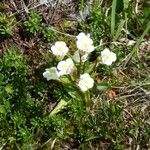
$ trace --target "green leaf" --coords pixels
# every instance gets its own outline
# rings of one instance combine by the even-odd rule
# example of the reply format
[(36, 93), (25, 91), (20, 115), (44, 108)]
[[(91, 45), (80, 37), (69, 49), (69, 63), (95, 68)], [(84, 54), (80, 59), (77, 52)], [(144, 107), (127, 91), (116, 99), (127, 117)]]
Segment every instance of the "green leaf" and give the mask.
[(93, 62), (92, 64), (88, 64), (85, 68), (85, 71), (83, 71), (90, 74), (93, 70), (95, 65)]
[(143, 16), (146, 18), (150, 16), (150, 3), (146, 2), (143, 4)]
[(6, 112), (5, 106), (4, 105), (0, 105), (0, 112), (1, 114), (5, 114)]
[(129, 0), (123, 0), (124, 4), (124, 9), (127, 9), (129, 5)]
[(99, 83), (101, 84), (97, 84), (97, 90), (101, 90), (104, 91), (108, 90), (111, 86), (110, 84), (106, 83)]
[(8, 94), (13, 94), (14, 91), (12, 86), (10, 85), (6, 85), (5, 90)]
[(4, 79), (4, 76), (1, 72), (0, 74), (0, 86), (2, 84)]
[(63, 99), (61, 100), (60, 101), (52, 111), (49, 116), (51, 117), (52, 116), (56, 114), (62, 110), (63, 108), (64, 110), (64, 108), (68, 103), (64, 100)]
[(145, 18), (149, 17), (150, 15), (150, 9), (146, 7), (145, 7), (143, 11), (143, 14)]
[(62, 76), (60, 79), (63, 84), (69, 84), (67, 85), (71, 84), (71, 82), (67, 76)]

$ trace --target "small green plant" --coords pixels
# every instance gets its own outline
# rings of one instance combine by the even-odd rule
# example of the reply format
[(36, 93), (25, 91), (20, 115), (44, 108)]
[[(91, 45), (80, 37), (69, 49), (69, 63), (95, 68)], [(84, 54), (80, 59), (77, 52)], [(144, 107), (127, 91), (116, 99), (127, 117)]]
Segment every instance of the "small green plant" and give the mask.
[(42, 29), (42, 24), (41, 20), (42, 22), (42, 18), (36, 11), (32, 11), (29, 16), (28, 16), (26, 21), (24, 22), (25, 30), (30, 33), (30, 34), (35, 35), (38, 33), (41, 33)]
[[(93, 44), (93, 40), (89, 37), (91, 36), (86, 34), (82, 32), (77, 36), (77, 40), (76, 42), (78, 50), (77, 50), (72, 57), (69, 53), (70, 58), (68, 58), (65, 60), (63, 60), (64, 58), (67, 54), (69, 50), (65, 42), (61, 41), (57, 41), (51, 48), (51, 52), (56, 56), (56, 60), (54, 61), (60, 61), (57, 65), (57, 67), (55, 67), (47, 68), (43, 74), (43, 75), (48, 81), (51, 80), (59, 80), (68, 92), (72, 98), (77, 98), (81, 101), (84, 101), (86, 110), (89, 111), (91, 103), (91, 95), (92, 91), (90, 90), (94, 85), (94, 79), (92, 78), (95, 78), (97, 74), (97, 68), (96, 68), (100, 63), (100, 62), (109, 66), (114, 62), (116, 61), (116, 54), (112, 52), (107, 48), (102, 51), (100, 56), (94, 61), (89, 63), (88, 59), (89, 55), (95, 50), (95, 48)], [(68, 102), (67, 102), (62, 99), (58, 104), (55, 109), (51, 112), (50, 116), (51, 116), (58, 112), (62, 108), (67, 105)]]
[(14, 18), (9, 18), (7, 15), (0, 13), (0, 36), (4, 37), (8, 37), (8, 36), (12, 35), (13, 31)]
[(109, 27), (106, 21), (105, 20), (107, 19), (105, 15), (105, 10), (103, 10), (101, 6), (100, 7), (97, 3), (93, 5), (93, 9), (91, 11), (90, 15), (89, 15), (87, 20), (88, 24), (84, 24), (82, 25), (81, 23), (81, 28), (85, 30), (86, 30), (91, 33), (91, 37), (93, 38), (94, 44), (99, 45), (100, 41), (100, 39), (104, 39), (107, 38), (108, 34), (107, 36), (107, 32), (109, 32)]
[(50, 27), (43, 27), (43, 29), (42, 33), (45, 41), (48, 42), (53, 42), (55, 40), (56, 36), (55, 37), (55, 32), (53, 31), (52, 30)]
[[(42, 22), (42, 17), (35, 10), (27, 15), (27, 20), (22, 24), (25, 32), (31, 38), (24, 43), (18, 46), (14, 45), (7, 49), (7, 39), (0, 45), (3, 49), (2, 54), (0, 50), (0, 149), (13, 150), (35, 150), (40, 149), (45, 150), (54, 149), (58, 150), (65, 149), (94, 149), (116, 150), (133, 149), (148, 149), (150, 144), (149, 104), (147, 100), (149, 99), (149, 66), (148, 43), (145, 37), (149, 37), (147, 33), (149, 32), (149, 2), (141, 0), (135, 13), (135, 1), (121, 0), (105, 0), (94, 0), (92, 3), (89, 15), (85, 21), (80, 23), (81, 29), (78, 28), (78, 22), (74, 21), (68, 21), (68, 17), (60, 24), (55, 24), (61, 31), (55, 31), (45, 23)], [(7, 37), (13, 34), (13, 19), (4, 14), (0, 14), (0, 38)], [(89, 7), (89, 0), (76, 0), (77, 8), (81, 11)], [(129, 52), (137, 54), (138, 59), (134, 59), (134, 55), (130, 55), (132, 59), (127, 65), (123, 65), (127, 59)], [(10, 12), (9, 6), (4, 8), (0, 2), (0, 11)], [(57, 41), (48, 52), (40, 50), (48, 46)], [(27, 55), (23, 45), (27, 48), (31, 49), (30, 55)], [(73, 35), (83, 30), (91, 34), (80, 33), (77, 37)], [(36, 45), (29, 42), (37, 40), (43, 41)], [(12, 38), (23, 42), (22, 34), (16, 34), (22, 38)], [(132, 45), (128, 46), (130, 39), (134, 40), (135, 46)], [(20, 22), (20, 13), (18, 13), (16, 19)], [(38, 9), (41, 13), (45, 13), (42, 9)], [(47, 62), (43, 62), (43, 55)], [(34, 54), (31, 52), (35, 49), (37, 49)], [(36, 55), (39, 58), (37, 63)], [(38, 50), (42, 42), (42, 47)], [(140, 47), (144, 45), (144, 49)], [(20, 50), (21, 46), (24, 50)], [(23, 55), (20, 51), (24, 51)], [(115, 63), (117, 57), (117, 62)]]
[(77, 0), (79, 9), (81, 10), (84, 9), (84, 8), (86, 4), (86, 2), (89, 2), (86, 0)]

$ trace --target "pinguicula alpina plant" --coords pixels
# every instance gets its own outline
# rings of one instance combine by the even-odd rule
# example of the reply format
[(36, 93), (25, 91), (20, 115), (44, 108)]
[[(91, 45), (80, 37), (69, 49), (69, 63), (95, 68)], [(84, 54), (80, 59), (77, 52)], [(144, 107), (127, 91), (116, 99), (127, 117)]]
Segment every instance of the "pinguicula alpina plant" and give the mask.
[[(86, 35), (86, 34), (82, 32), (76, 36), (76, 40), (77, 52), (76, 50), (73, 56), (69, 53), (69, 48), (68, 48), (66, 43), (62, 41), (57, 41), (51, 48), (50, 52), (54, 55), (56, 56), (57, 61), (59, 61), (56, 66), (49, 68), (47, 68), (43, 74), (43, 75), (48, 81), (51, 80), (57, 80), (63, 84), (65, 89), (70, 93), (73, 98), (80, 98), (80, 99), (85, 101), (86, 106), (86, 110), (89, 111), (90, 107), (91, 100), (90, 95), (91, 97), (92, 90), (96, 76), (94, 72), (86, 70), (84, 67), (90, 53), (94, 51), (95, 49), (94, 45), (93, 44), (93, 40), (91, 39), (89, 34)], [(101, 53), (101, 54), (96, 61), (96, 64), (91, 65), (91, 66), (90, 70), (94, 70), (94, 67), (101, 63), (109, 66), (114, 62), (115, 62), (117, 58), (115, 53), (114, 53), (107, 48), (105, 48)], [(63, 107), (67, 105), (67, 102), (63, 100), (62, 99), (50, 114), (51, 115), (55, 114), (60, 111)], [(66, 58), (68, 59), (63, 59)]]

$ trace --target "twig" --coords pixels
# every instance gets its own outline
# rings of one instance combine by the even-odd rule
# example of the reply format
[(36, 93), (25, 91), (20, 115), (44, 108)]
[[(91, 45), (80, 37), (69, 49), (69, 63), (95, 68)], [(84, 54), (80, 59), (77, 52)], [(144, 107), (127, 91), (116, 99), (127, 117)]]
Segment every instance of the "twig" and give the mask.
[(2, 148), (7, 144), (5, 143), (1, 145), (3, 146), (0, 147), (0, 150), (4, 149)]
[(147, 83), (137, 83), (130, 85), (126, 87), (120, 87), (114, 86), (111, 88), (117, 88), (115, 89), (119, 88), (117, 89), (130, 88), (136, 86), (140, 87), (148, 85), (150, 85), (150, 82), (145, 82)]
[(138, 12), (138, 8), (140, 1), (141, 0), (136, 0), (136, 4), (135, 9), (136, 14), (138, 14), (139, 10)]
[(101, 47), (108, 44), (121, 45), (126, 45), (126, 43), (118, 42), (108, 42), (104, 43), (102, 45), (102, 43), (97, 46), (94, 47), (96, 48)]
[(51, 30), (57, 33), (67, 36), (74, 38), (76, 38), (76, 36), (68, 34), (69, 33), (65, 33), (57, 30), (52, 27), (50, 27)]
[[(52, 142), (51, 147), (51, 149), (53, 149), (57, 139), (56, 137)], [(50, 139), (46, 141), (42, 146), (41, 144), (41, 148), (51, 141), (51, 137)]]
[(29, 13), (29, 11), (26, 5), (25, 4), (24, 0), (22, 1), (23, 7), (26, 13)]
[[(22, 10), (18, 10), (20, 11), (14, 13), (10, 15), (10, 17), (15, 16), (17, 14), (25, 12), (25, 10), (23, 8)], [(33, 7), (29, 8), (28, 7), (28, 11), (35, 9), (44, 4), (39, 4)]]
[(134, 117), (130, 112), (125, 109), (124, 108), (124, 112), (125, 112), (132, 118), (135, 123), (137, 122), (134, 118)]
[(56, 3), (56, 7), (51, 18), (50, 22), (52, 22), (57, 11), (58, 5), (59, 7), (60, 0), (57, 0)]
[(123, 28), (122, 31), (123, 31), (128, 35), (134, 40), (136, 40), (136, 37), (127, 30)]
[(12, 0), (10, 0), (11, 3), (14, 7), (18, 14), (18, 10), (14, 1)]
[(100, 7), (103, 3), (103, 0), (101, 0), (99, 5)]
[(128, 95), (119, 96), (120, 99), (132, 97), (137, 96), (141, 96), (141, 93), (136, 92), (136, 93)]

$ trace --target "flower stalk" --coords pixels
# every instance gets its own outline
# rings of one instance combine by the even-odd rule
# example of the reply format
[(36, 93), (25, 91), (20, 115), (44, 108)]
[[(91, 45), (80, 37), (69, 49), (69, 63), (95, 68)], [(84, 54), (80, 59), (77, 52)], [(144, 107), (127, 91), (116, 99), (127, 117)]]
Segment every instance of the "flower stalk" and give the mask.
[(85, 99), (86, 109), (87, 114), (90, 110), (91, 102), (90, 93), (88, 90), (85, 94), (84, 92)]

